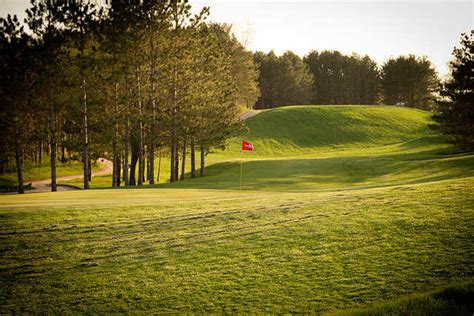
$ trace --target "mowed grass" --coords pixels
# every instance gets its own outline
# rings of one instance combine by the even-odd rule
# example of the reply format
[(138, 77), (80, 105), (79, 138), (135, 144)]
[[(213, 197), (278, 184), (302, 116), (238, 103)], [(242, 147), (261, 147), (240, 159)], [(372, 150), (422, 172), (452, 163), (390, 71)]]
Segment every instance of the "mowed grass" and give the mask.
[(52, 312), (77, 311), (98, 313), (135, 311), (226, 312), (320, 312), (364, 307), (408, 294), (430, 291), (454, 284), (473, 281), (474, 247), (472, 243), (474, 227), (472, 184), (473, 177), (425, 184), (335, 192), (307, 193), (281, 193), (202, 190), (106, 190), (35, 194), (27, 201), (15, 196), (2, 197), (0, 224), (1, 312)]
[[(137, 312), (390, 314), (472, 314), (474, 310), (474, 236), (473, 154), (459, 151), (429, 129), (430, 117), (428, 112), (394, 107), (345, 107), (288, 107), (263, 112), (248, 120), (249, 133), (231, 140), (227, 151), (210, 153), (206, 177), (134, 189), (128, 188), (0, 196), (0, 313)], [(243, 188), (239, 191), (240, 139), (252, 140), (256, 150), (245, 155)], [(94, 185), (109, 185), (110, 177), (99, 177)], [(164, 162), (163, 177), (168, 176)]]
[[(243, 160), (243, 190), (311, 191), (360, 188), (432, 181), (474, 175), (474, 154), (465, 153), (446, 143), (443, 137), (429, 128), (431, 121), (429, 112), (408, 108), (389, 106), (291, 106), (264, 111), (246, 121), (248, 131), (230, 141), (225, 151), (215, 150), (206, 157), (207, 166), (205, 178), (190, 179), (190, 162), (186, 161), (187, 179), (173, 184), (167, 183), (169, 178), (169, 158), (164, 155), (161, 166), (161, 183), (151, 187), (236, 189), (240, 189), (240, 165)], [(93, 178), (92, 186), (96, 188), (105, 188), (111, 186), (111, 176)], [(241, 152), (241, 139), (249, 140), (254, 144), (255, 150), (251, 152)], [(64, 183), (81, 186), (81, 178)], [(154, 174), (157, 174), (158, 159), (156, 159)]]

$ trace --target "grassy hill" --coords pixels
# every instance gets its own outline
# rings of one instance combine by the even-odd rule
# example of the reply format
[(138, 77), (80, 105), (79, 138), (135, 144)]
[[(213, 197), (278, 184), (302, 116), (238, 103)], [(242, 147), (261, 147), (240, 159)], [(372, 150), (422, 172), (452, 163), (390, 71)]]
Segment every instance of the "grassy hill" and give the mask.
[[(406, 108), (349, 106), (313, 107), (284, 107), (265, 111), (247, 121), (249, 132), (230, 141), (228, 150), (210, 153), (206, 177), (133, 189), (129, 188), (0, 196), (0, 313), (205, 313), (312, 313), (371, 315), (386, 314), (473, 314), (474, 288), (474, 195), (474, 154), (458, 151), (429, 129), (429, 113)], [(256, 151), (245, 154), (243, 191), (239, 191), (240, 139), (254, 141)], [(102, 177), (94, 185), (109, 185), (110, 178)]]
[[(166, 185), (171, 187), (194, 188), (239, 189), (240, 161), (244, 161), (244, 175), (243, 190), (313, 191), (356, 188), (426, 182), (457, 177), (474, 176), (474, 172), (467, 167), (474, 165), (474, 156), (459, 152), (452, 146), (445, 143), (442, 137), (428, 128), (431, 122), (429, 112), (414, 109), (389, 106), (293, 106), (264, 111), (246, 121), (248, 132), (231, 140), (226, 151), (217, 151), (209, 156), (209, 160), (212, 164), (207, 169), (207, 177), (200, 179), (189, 179), (185, 181)], [(241, 152), (241, 139), (252, 141), (256, 149), (252, 152)]]
[[(255, 149), (251, 156), (258, 157), (274, 157), (312, 155), (316, 154), (325, 156), (333, 154), (337, 151), (345, 151), (399, 143), (434, 135), (428, 126), (430, 119), (430, 112), (413, 109), (388, 106), (291, 106), (268, 110), (248, 119), (245, 123), (249, 130), (242, 137), (254, 143)], [(229, 156), (240, 156), (240, 144), (239, 139), (234, 139), (223, 154)]]

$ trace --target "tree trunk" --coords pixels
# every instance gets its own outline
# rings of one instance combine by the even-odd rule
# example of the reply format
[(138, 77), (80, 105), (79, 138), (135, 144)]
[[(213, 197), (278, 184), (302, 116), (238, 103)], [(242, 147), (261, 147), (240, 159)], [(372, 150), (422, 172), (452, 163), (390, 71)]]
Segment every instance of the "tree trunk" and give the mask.
[(186, 138), (183, 143), (182, 158), (181, 169), (181, 173), (180, 180), (184, 180), (185, 178), (185, 171), (186, 153)]
[(194, 140), (195, 139), (191, 138), (191, 157), (191, 176), (192, 178), (196, 178), (196, 171), (195, 154), (195, 147)]
[(90, 159), (89, 158), (88, 165), (88, 177), (89, 181), (92, 181), (92, 164)]
[(65, 164), (66, 154), (65, 137), (66, 137), (64, 129), (65, 123), (66, 125), (66, 120), (64, 119), (61, 130), (61, 163)]
[(162, 150), (160, 147), (159, 154), (158, 170), (157, 173), (157, 182), (160, 182), (161, 165), (162, 157)]
[(14, 142), (15, 152), (16, 165), (17, 169), (18, 189), (18, 194), (23, 194), (24, 192), (23, 178), (22, 171), (22, 160), (21, 158), (22, 154), (21, 145), (19, 139), (19, 129), (20, 128), (16, 127), (16, 133)]
[(150, 141), (149, 150), (149, 154), (148, 158), (149, 162), (148, 165), (148, 179), (150, 184), (154, 184), (154, 167), (155, 169), (154, 162), (154, 144), (153, 140)]
[(56, 112), (55, 107), (53, 101), (52, 83), (50, 82), (48, 99), (50, 106), (50, 134), (51, 154), (50, 158), (51, 172), (51, 191), (53, 192), (57, 191), (56, 172), (56, 145), (57, 147), (56, 140)]
[(155, 146), (155, 142), (154, 138), (156, 125), (156, 103), (155, 96), (156, 92), (155, 79), (155, 53), (154, 38), (154, 34), (150, 34), (150, 53), (151, 51), (150, 60), (150, 76), (151, 86), (150, 97), (152, 108), (152, 120), (150, 129), (149, 146), (149, 183), (154, 184), (154, 163), (155, 155), (154, 157)]
[(203, 177), (205, 174), (205, 169), (204, 171), (205, 165), (205, 152), (204, 147), (201, 143), (200, 148), (200, 152), (201, 156), (200, 163), (200, 177)]
[(121, 184), (121, 160), (120, 153), (118, 153), (117, 156), (117, 165), (115, 179), (116, 177), (116, 185), (118, 188)]
[(139, 155), (138, 181), (138, 185), (142, 185), (144, 177), (144, 157), (143, 124), (143, 111), (141, 99), (141, 86), (139, 70), (137, 57), (135, 55), (135, 71), (136, 77), (137, 97), (137, 101), (139, 113), (139, 151), (138, 155)]
[(117, 168), (120, 168), (118, 164), (117, 155), (117, 147), (115, 142), (114, 140), (113, 147), (113, 162), (112, 179), (112, 187), (115, 187), (117, 183), (116, 175), (117, 173)]
[(170, 182), (174, 182), (175, 180), (174, 176), (175, 174), (174, 169), (175, 171), (175, 159), (176, 145), (173, 139), (172, 141), (170, 151)]
[(145, 144), (142, 149), (143, 164), (142, 173), (142, 184), (146, 181), (145, 174), (148, 171), (147, 162), (148, 164), (147, 155), (145, 155), (147, 148), (147, 147)]
[(40, 141), (39, 146), (39, 156), (38, 159), (39, 157), (38, 161), (39, 159), (39, 164), (42, 164), (43, 148), (43, 141)]
[[(83, 75), (82, 82), (83, 104), (83, 135), (84, 139), (83, 148), (83, 173), (84, 189), (89, 189), (89, 146), (88, 115), (86, 85), (86, 80)], [(53, 151), (56, 149), (51, 148), (51, 155), (53, 155)]]
[(114, 114), (115, 126), (115, 130), (113, 142), (113, 166), (112, 185), (113, 187), (121, 185), (120, 184), (120, 176), (119, 176), (117, 180), (117, 174), (120, 175), (120, 174), (121, 173), (116, 171), (121, 169), (120, 168), (120, 164), (118, 150), (119, 127), (118, 122), (118, 84), (116, 81), (115, 86), (115, 99)]
[(137, 183), (135, 174), (136, 168), (139, 158), (139, 144), (132, 142), (132, 155), (131, 159), (130, 176), (129, 184), (134, 187)]
[(175, 164), (174, 177), (175, 181), (178, 181), (179, 179), (179, 146), (177, 141), (176, 145), (175, 154)]

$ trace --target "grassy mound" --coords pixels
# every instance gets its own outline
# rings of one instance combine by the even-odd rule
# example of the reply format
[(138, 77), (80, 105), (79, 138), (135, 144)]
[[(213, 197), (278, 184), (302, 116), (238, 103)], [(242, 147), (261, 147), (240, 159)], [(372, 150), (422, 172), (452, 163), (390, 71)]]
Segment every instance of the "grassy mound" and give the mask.
[(256, 149), (252, 156), (265, 157), (297, 156), (317, 154), (324, 154), (329, 151), (342, 150), (351, 150), (405, 142), (435, 134), (429, 129), (430, 117), (429, 112), (408, 108), (402, 108), (390, 106), (292, 106), (278, 108), (265, 111), (247, 120), (248, 133), (231, 141), (228, 148), (223, 154), (231, 156), (240, 153), (240, 138), (244, 138), (254, 143)]
[[(414, 109), (389, 106), (293, 106), (264, 111), (246, 121), (248, 132), (231, 140), (226, 150), (209, 155), (209, 164), (206, 178), (193, 179), (166, 185), (174, 187), (189, 188), (240, 189), (240, 164), (242, 159), (244, 175), (242, 188), (247, 190), (286, 191), (306, 191), (363, 188), (369, 187), (420, 183), (474, 175), (474, 170), (468, 167), (474, 165), (474, 155), (459, 152), (443, 140), (442, 136), (432, 131), (428, 126), (432, 123), (429, 112)], [(241, 139), (249, 140), (254, 143), (255, 150), (251, 152), (241, 152)]]

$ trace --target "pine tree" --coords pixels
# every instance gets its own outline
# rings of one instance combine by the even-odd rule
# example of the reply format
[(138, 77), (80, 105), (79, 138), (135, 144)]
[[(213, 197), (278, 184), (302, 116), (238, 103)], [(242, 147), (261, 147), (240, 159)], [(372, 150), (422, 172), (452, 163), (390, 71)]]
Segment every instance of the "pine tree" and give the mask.
[(0, 18), (0, 83), (0, 103), (2, 107), (0, 125), (2, 129), (2, 136), (10, 145), (14, 152), (16, 164), (18, 184), (18, 191), (20, 194), (24, 193), (23, 174), (23, 151), (30, 134), (29, 128), (32, 127), (31, 105), (29, 101), (35, 74), (34, 65), (33, 39), (24, 31), (24, 27), (21, 26), (17, 16), (8, 15), (6, 19)]
[(450, 141), (463, 147), (474, 148), (474, 45), (474, 29), (470, 33), (461, 34), (461, 47), (453, 49), (453, 59), (450, 63), (451, 75), (450, 79), (445, 83), (441, 92), (442, 99), (437, 101), (437, 114), (433, 117), (438, 124), (437, 128), (447, 135)]
[(386, 104), (401, 105), (423, 109), (430, 110), (434, 102), (439, 85), (439, 80), (435, 71), (430, 61), (425, 57), (418, 58), (413, 55), (390, 58), (383, 66), (381, 73), (381, 84), (383, 96), (383, 102)]

